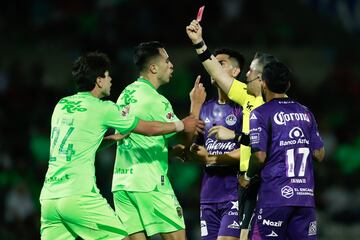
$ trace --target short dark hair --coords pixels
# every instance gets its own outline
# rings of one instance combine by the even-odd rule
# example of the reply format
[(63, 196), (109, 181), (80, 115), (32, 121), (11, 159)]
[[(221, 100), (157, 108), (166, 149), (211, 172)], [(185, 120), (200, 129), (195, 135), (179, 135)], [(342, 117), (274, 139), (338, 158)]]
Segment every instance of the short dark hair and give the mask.
[(143, 71), (148, 63), (150, 59), (151, 59), (160, 55), (159, 48), (164, 48), (164, 47), (160, 42), (156, 41), (151, 41), (149, 42), (144, 42), (135, 47), (134, 52), (133, 60), (138, 70), (139, 71)]
[(254, 58), (252, 59), (258, 59), (258, 63), (262, 66), (259, 66), (263, 69), (268, 63), (273, 62), (278, 62), (278, 59), (272, 55), (266, 53), (260, 52), (256, 52)]
[(240, 69), (241, 70), (239, 74), (243, 71), (243, 68), (245, 64), (245, 59), (243, 55), (236, 51), (228, 48), (219, 48), (214, 51), (214, 56), (216, 56), (220, 54), (225, 54), (229, 56), (231, 58), (235, 59)]
[(74, 61), (72, 71), (72, 75), (76, 85), (78, 91), (91, 91), (95, 86), (96, 79), (99, 77), (105, 77), (105, 71), (110, 71), (110, 61), (107, 55), (103, 53), (99, 52), (90, 52), (85, 55), (80, 57)]
[(262, 76), (263, 80), (264, 81), (265, 81), (270, 91), (281, 94), (287, 92), (290, 87), (290, 83), (294, 77), (289, 69), (284, 63), (280, 62), (270, 62), (264, 67)]

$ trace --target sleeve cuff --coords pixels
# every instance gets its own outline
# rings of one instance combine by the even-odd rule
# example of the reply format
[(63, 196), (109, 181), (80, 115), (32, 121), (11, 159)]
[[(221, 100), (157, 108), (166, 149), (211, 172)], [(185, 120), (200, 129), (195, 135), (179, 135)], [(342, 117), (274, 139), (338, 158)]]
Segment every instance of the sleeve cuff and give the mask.
[(126, 131), (122, 132), (119, 133), (123, 135), (129, 133), (134, 130), (137, 126), (140, 120), (138, 117), (134, 117), (134, 120), (132, 124)]

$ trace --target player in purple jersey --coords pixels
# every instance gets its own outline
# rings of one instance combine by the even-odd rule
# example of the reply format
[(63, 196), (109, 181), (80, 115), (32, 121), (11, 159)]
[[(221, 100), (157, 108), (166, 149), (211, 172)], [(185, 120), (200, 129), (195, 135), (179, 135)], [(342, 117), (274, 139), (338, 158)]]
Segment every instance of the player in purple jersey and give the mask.
[(322, 162), (325, 153), (322, 140), (319, 134), (314, 116), (308, 108), (289, 98), (285, 94), (289, 88), (292, 76), (289, 70), (282, 62), (269, 63), (264, 68), (262, 78), (262, 88), (266, 103), (252, 111), (250, 118), (250, 143), (252, 150), (252, 154), (247, 172), (240, 180), (241, 186), (246, 186), (251, 178), (260, 173), (261, 180), (256, 209), (251, 225), (250, 239), (256, 240), (261, 239), (289, 239), (293, 240), (316, 239), (316, 225), (314, 193), (313, 158)]
[[(201, 236), (201, 240), (235, 240), (239, 239), (240, 233), (240, 229), (238, 211), (238, 182), (237, 178), (240, 155), (239, 149), (240, 145), (235, 139), (223, 141), (215, 139), (215, 136), (208, 136), (209, 129), (216, 125), (223, 126), (233, 130), (238, 129), (242, 129), (242, 107), (231, 101), (230, 101), (226, 94), (216, 85), (215, 81), (211, 81), (218, 89), (218, 97), (212, 99), (208, 101), (202, 106), (200, 114), (200, 119), (205, 122), (205, 127), (204, 134), (199, 136), (197, 140), (197, 144), (205, 146), (197, 153), (204, 152), (206, 156), (203, 160), (207, 163), (204, 169), (200, 198)], [(215, 51), (214, 55), (220, 63), (222, 67), (231, 77), (236, 78), (239, 74), (244, 65), (244, 57), (240, 54), (233, 50), (223, 48)]]

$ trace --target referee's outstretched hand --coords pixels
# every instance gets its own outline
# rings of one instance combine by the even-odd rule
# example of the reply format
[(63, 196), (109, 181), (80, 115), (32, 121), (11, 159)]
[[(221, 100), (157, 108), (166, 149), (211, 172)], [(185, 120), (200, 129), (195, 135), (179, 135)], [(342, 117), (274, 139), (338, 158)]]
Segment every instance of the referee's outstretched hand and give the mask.
[(186, 28), (186, 31), (188, 36), (194, 45), (195, 44), (200, 43), (202, 40), (203, 42), (202, 35), (202, 28), (200, 24), (197, 20), (193, 20)]

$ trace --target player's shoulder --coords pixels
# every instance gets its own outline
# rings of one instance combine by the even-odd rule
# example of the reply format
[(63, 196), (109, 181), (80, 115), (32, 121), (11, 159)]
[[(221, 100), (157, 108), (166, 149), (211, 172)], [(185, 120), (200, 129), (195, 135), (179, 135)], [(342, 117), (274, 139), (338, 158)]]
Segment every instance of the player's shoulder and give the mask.
[(215, 104), (216, 104), (217, 100), (218, 99), (213, 98), (204, 102), (203, 107), (206, 107), (211, 106)]
[(310, 108), (298, 102), (295, 102), (298, 104), (299, 108), (303, 109), (304, 111), (311, 112)]
[(266, 103), (265, 103), (259, 106), (253, 110), (251, 111), (253, 112), (260, 113), (267, 112), (265, 111), (269, 110), (269, 106), (272, 105), (268, 102)]
[(117, 104), (110, 100), (101, 100), (99, 103), (102, 107), (107, 109), (111, 108), (115, 108), (118, 109), (119, 107)]
[(65, 104), (66, 105), (70, 104), (72, 105), (76, 103), (76, 105), (79, 100), (83, 101), (84, 100), (80, 99), (78, 94), (74, 94), (72, 95), (65, 96), (61, 98), (60, 98), (56, 105), (57, 106), (61, 106)]
[(77, 94), (75, 94), (71, 95), (65, 96), (59, 99), (59, 102), (67, 101), (72, 100), (76, 98)]
[(235, 109), (242, 109), (242, 106), (239, 104), (231, 100), (230, 100), (228, 104), (229, 105)]
[(129, 84), (123, 89), (122, 93), (126, 92), (130, 90), (136, 90), (141, 88), (143, 86), (137, 81), (135, 81)]

